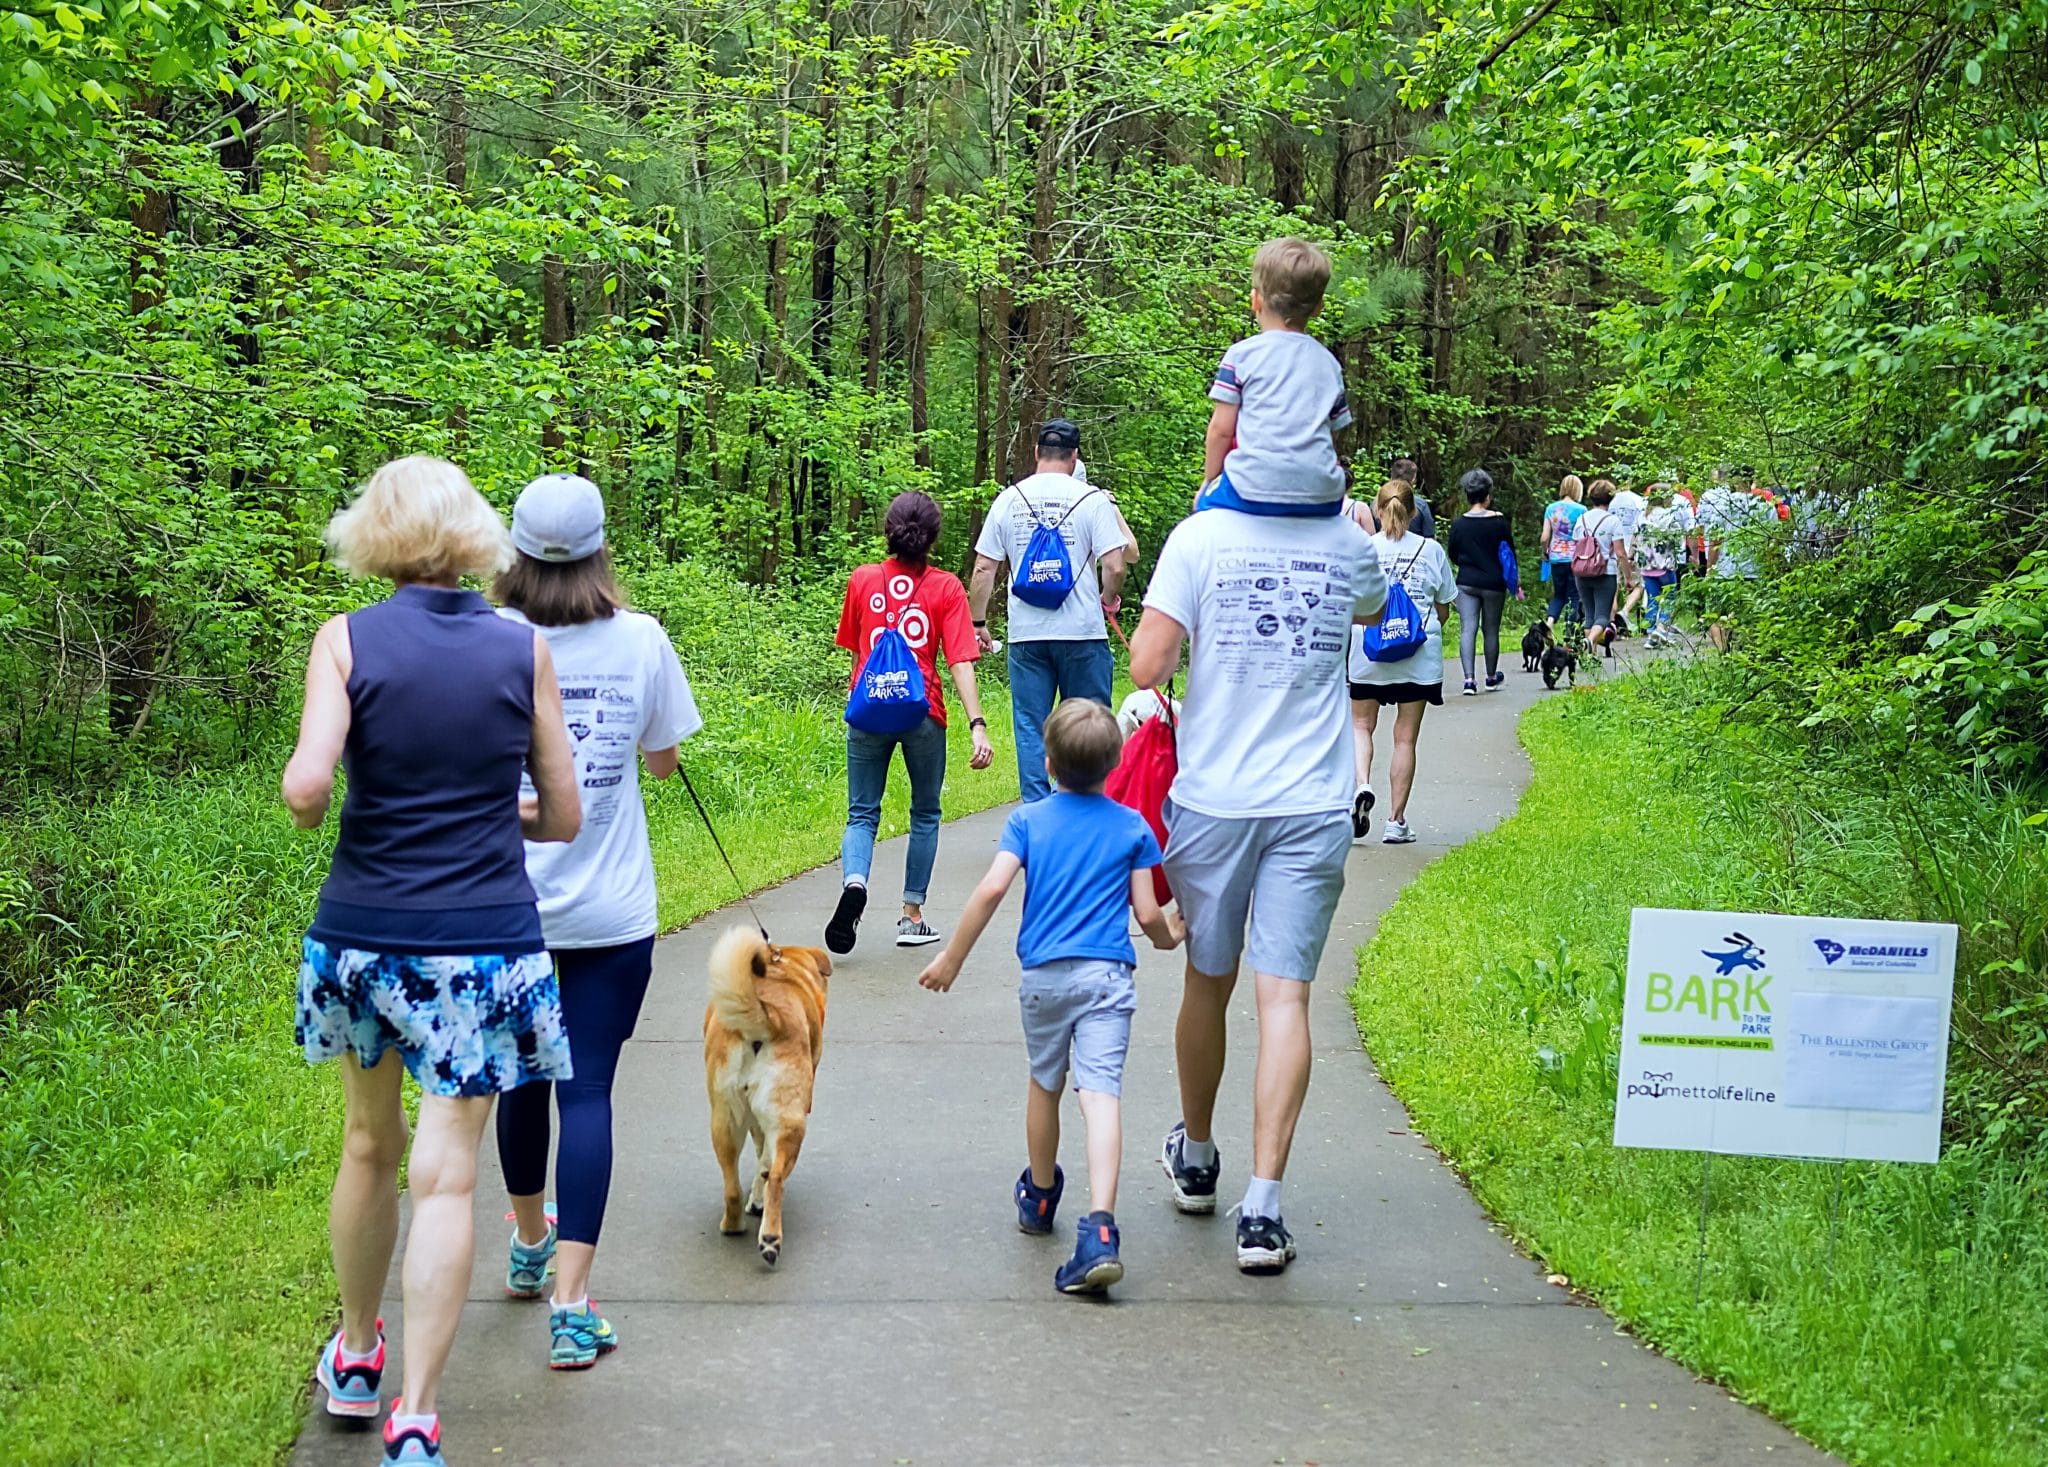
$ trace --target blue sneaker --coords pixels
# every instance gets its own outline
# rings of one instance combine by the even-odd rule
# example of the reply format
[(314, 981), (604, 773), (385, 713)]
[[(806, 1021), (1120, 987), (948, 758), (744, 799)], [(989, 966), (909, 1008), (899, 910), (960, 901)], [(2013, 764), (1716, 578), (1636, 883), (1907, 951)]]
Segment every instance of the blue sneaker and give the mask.
[(1018, 1226), (1021, 1231), (1032, 1234), (1050, 1234), (1053, 1230), (1056, 1211), (1063, 1192), (1064, 1182), (1063, 1172), (1056, 1164), (1054, 1181), (1050, 1189), (1041, 1191), (1032, 1184), (1029, 1166), (1020, 1175), (1014, 1192), (1018, 1211)]
[(1212, 1214), (1216, 1209), (1216, 1193), (1220, 1175), (1220, 1152), (1207, 1166), (1196, 1166), (1186, 1161), (1182, 1153), (1187, 1131), (1183, 1122), (1177, 1122), (1164, 1140), (1161, 1157), (1162, 1166), (1172, 1186), (1173, 1204), (1178, 1211), (1189, 1214)]
[(1121, 1280), (1125, 1271), (1118, 1253), (1120, 1235), (1111, 1213), (1097, 1211), (1085, 1216), (1077, 1222), (1077, 1239), (1074, 1253), (1055, 1273), (1055, 1286), (1060, 1292), (1071, 1294), (1100, 1293)]
[(1237, 1260), (1240, 1271), (1249, 1274), (1276, 1274), (1284, 1271), (1297, 1255), (1291, 1236), (1278, 1218), (1241, 1216), (1237, 1224)]
[(542, 1297), (547, 1289), (547, 1279), (551, 1271), (556, 1250), (557, 1236), (555, 1228), (551, 1222), (546, 1238), (539, 1244), (530, 1246), (521, 1243), (516, 1227), (511, 1238), (505, 1288), (507, 1294), (517, 1298), (534, 1299)]
[(380, 1318), (377, 1322), (377, 1346), (368, 1360), (346, 1361), (342, 1351), (342, 1335), (338, 1331), (323, 1350), (316, 1366), (316, 1378), (327, 1393), (326, 1411), (337, 1417), (367, 1419), (375, 1418), (381, 1409), (381, 1379), (386, 1357), (383, 1322)]
[(395, 1421), (402, 1412), (403, 1401), (394, 1402), (393, 1417), (385, 1422), (383, 1462), (387, 1464), (411, 1464), (415, 1467), (445, 1467), (445, 1460), (440, 1449), (438, 1416), (430, 1418), (426, 1426), (410, 1425), (400, 1429)]
[(551, 1370), (572, 1370), (589, 1368), (599, 1356), (617, 1349), (619, 1340), (611, 1324), (597, 1313), (593, 1302), (587, 1300), (579, 1308), (553, 1308), (549, 1319), (552, 1341), (549, 1362)]

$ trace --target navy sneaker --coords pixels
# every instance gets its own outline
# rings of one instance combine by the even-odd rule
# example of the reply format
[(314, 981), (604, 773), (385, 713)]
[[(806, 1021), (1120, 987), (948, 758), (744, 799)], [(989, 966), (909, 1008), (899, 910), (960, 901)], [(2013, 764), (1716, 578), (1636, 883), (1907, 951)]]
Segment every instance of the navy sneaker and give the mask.
[(1216, 1209), (1216, 1191), (1220, 1175), (1220, 1152), (1207, 1166), (1197, 1166), (1187, 1162), (1182, 1153), (1186, 1135), (1184, 1122), (1177, 1122), (1167, 1135), (1162, 1149), (1161, 1162), (1172, 1187), (1174, 1208), (1186, 1214), (1212, 1214)]
[(1054, 1182), (1049, 1189), (1041, 1190), (1033, 1186), (1029, 1166), (1021, 1173), (1015, 1188), (1015, 1199), (1018, 1210), (1018, 1226), (1021, 1231), (1032, 1234), (1050, 1234), (1053, 1230), (1056, 1211), (1063, 1192), (1064, 1178), (1062, 1169), (1056, 1165)]
[(1091, 1212), (1078, 1221), (1076, 1246), (1073, 1254), (1055, 1273), (1055, 1286), (1063, 1294), (1082, 1294), (1103, 1292), (1123, 1278), (1125, 1271), (1118, 1253), (1120, 1235), (1111, 1212)]
[(1237, 1225), (1237, 1260), (1241, 1272), (1252, 1274), (1276, 1274), (1283, 1271), (1296, 1256), (1296, 1250), (1290, 1235), (1278, 1218), (1255, 1217), (1240, 1215)]

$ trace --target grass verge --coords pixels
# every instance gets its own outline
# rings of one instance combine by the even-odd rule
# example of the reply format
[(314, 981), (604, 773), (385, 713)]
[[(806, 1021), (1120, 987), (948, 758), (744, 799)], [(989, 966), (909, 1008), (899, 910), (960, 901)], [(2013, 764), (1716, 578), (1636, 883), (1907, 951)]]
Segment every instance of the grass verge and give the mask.
[[(1682, 680), (1659, 674), (1539, 704), (1521, 725), (1535, 778), (1515, 817), (1432, 865), (1396, 902), (1361, 955), (1354, 1004), (1372, 1056), (1419, 1126), (1462, 1170), (1476, 1195), (1523, 1245), (1652, 1343), (1853, 1462), (1896, 1467), (2036, 1467), (2048, 1459), (2048, 1213), (2042, 1147), (1976, 1115), (1952, 1077), (1950, 1141), (1938, 1166), (1713, 1160), (1707, 1261), (1698, 1304), (1694, 1299), (1702, 1158), (1611, 1146), (1619, 990), (1633, 905), (1895, 916), (1934, 915), (1871, 790), (1836, 770), (1781, 756), (1758, 731), (1704, 723)], [(1986, 850), (2009, 847), (2020, 827), (1984, 814)], [(1966, 957), (1986, 938), (1964, 910)], [(1974, 837), (1954, 830), (1938, 843), (1960, 853)]]
[[(166, 781), (82, 811), (54, 807), (28, 813), (0, 833), (0, 936), (8, 953), (64, 952), (60, 973), (0, 985), (45, 995), (0, 1018), (0, 1408), (11, 1462), (33, 1467), (67, 1464), (245, 1464), (278, 1461), (295, 1437), (304, 1408), (310, 1358), (336, 1315), (324, 1217), (340, 1136), (340, 1087), (330, 1067), (308, 1068), (291, 1043), (297, 947), (326, 867), (327, 839), (292, 831), (276, 796), (274, 767), (250, 767), (231, 779)], [(746, 883), (760, 888), (835, 857), (844, 818), (844, 733), (837, 705), (700, 690), (708, 725), (684, 758)], [(682, 789), (672, 780), (649, 790), (663, 925), (678, 926), (733, 899), (732, 883)], [(949, 819), (1016, 798), (1007, 689), (984, 678), (985, 709), (999, 756), (988, 772), (968, 770), (965, 721), (955, 710), (945, 807)], [(884, 837), (907, 829), (907, 784), (898, 773), (884, 809)]]

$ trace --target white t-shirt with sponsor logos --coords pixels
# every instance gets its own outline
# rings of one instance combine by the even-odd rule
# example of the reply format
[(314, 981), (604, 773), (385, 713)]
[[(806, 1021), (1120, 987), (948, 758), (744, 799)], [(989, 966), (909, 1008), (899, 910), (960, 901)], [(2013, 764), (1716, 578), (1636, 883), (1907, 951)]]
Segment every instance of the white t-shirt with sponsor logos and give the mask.
[[(573, 625), (536, 628), (548, 642), (561, 691), (583, 816), (580, 834), (570, 843), (526, 843), (527, 871), (537, 894), (544, 938), (550, 948), (579, 949), (613, 946), (653, 935), (658, 929), (654, 872), (639, 782), (639, 751), (672, 749), (703, 727), (687, 677), (661, 623), (642, 613), (621, 611), (606, 619)], [(500, 609), (509, 620), (525, 621), (516, 611)]]
[(1383, 607), (1387, 588), (1370, 537), (1346, 516), (1286, 519), (1212, 508), (1183, 520), (1165, 542), (1144, 603), (1177, 621), (1191, 637), (1189, 671), (1179, 730), (1179, 770), (1170, 795), (1177, 805), (1213, 817), (1238, 819), (1348, 810), (1353, 796), (1352, 744), (1344, 672), (1353, 619)]
[(1066, 545), (1074, 583), (1073, 591), (1058, 608), (1048, 609), (1034, 606), (1008, 594), (1008, 636), (1010, 641), (1104, 641), (1108, 634), (1101, 607), (1097, 561), (1107, 553), (1124, 550), (1125, 540), (1111, 497), (1105, 492), (1069, 475), (1039, 472), (1002, 491), (992, 505), (975, 548), (978, 555), (1007, 564), (1005, 586), (1013, 584), (1038, 524), (1057, 525)]

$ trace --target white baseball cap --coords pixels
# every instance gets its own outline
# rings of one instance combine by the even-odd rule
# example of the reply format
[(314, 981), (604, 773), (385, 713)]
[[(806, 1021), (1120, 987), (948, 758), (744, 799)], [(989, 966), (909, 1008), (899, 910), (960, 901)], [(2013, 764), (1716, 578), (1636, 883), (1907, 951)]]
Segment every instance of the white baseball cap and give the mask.
[(571, 474), (548, 474), (531, 482), (518, 496), (512, 516), (512, 540), (518, 551), (533, 558), (554, 563), (576, 562), (597, 553), (604, 545), (604, 506), (600, 490), (587, 479)]

